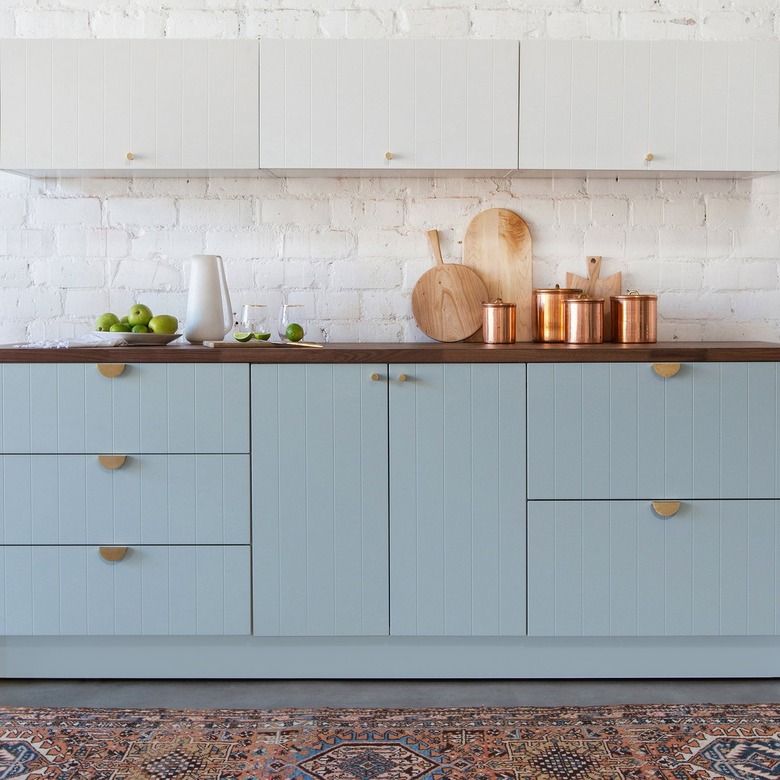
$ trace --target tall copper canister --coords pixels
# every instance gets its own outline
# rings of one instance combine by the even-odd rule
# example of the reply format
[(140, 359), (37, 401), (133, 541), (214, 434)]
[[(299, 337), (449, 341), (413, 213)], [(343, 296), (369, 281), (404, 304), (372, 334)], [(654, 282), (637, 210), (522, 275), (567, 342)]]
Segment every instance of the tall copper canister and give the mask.
[(516, 343), (516, 304), (503, 302), (500, 298), (492, 302), (483, 302), (483, 325), (482, 334), (484, 343), (497, 344)]
[(611, 317), (612, 341), (619, 343), (655, 343), (657, 339), (657, 295), (641, 294), (633, 291), (626, 295), (612, 296), (610, 300), (611, 304)]
[(582, 293), (582, 289), (568, 288), (561, 288), (557, 286), (551, 289), (536, 289), (532, 292), (533, 340), (539, 342), (563, 342), (565, 338), (565, 312), (564, 301), (568, 298), (574, 298)]
[(597, 298), (581, 296), (576, 298), (567, 298), (564, 303), (565, 309), (565, 342), (575, 344), (596, 344), (603, 343), (604, 327), (604, 298)]

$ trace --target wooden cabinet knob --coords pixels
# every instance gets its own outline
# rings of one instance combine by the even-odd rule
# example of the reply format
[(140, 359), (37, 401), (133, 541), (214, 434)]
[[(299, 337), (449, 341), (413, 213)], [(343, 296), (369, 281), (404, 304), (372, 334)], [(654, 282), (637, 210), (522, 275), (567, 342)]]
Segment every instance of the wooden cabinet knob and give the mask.
[(127, 455), (98, 455), (98, 461), (101, 466), (108, 470), (115, 470), (120, 468), (125, 464)]
[(99, 547), (99, 555), (107, 562), (114, 563), (121, 561), (126, 555), (128, 548), (126, 547)]
[(675, 376), (680, 371), (681, 365), (680, 363), (653, 363), (652, 366), (653, 371), (658, 375), (664, 378), (669, 378)]
[(391, 160), (393, 159), (393, 155), (390, 151), (386, 152), (385, 157), (387, 160)]
[(371, 381), (377, 381), (380, 379), (380, 375), (377, 373), (373, 373), (370, 377)]
[(671, 517), (677, 514), (681, 506), (681, 502), (677, 501), (653, 501), (651, 505), (654, 512), (657, 516), (665, 518)]
[(653, 153), (647, 153), (645, 156), (645, 160), (649, 162), (653, 160), (655, 158), (654, 157)]
[(120, 376), (125, 369), (125, 364), (111, 363), (104, 363), (100, 364), (97, 364), (97, 369), (100, 374), (107, 378), (114, 378)]
[(398, 381), (403, 382), (407, 381), (408, 377), (406, 374), (401, 373), (398, 377)]
[(127, 156), (127, 160), (131, 161), (135, 159), (135, 157), (134, 153), (130, 152), (128, 152), (126, 156)]

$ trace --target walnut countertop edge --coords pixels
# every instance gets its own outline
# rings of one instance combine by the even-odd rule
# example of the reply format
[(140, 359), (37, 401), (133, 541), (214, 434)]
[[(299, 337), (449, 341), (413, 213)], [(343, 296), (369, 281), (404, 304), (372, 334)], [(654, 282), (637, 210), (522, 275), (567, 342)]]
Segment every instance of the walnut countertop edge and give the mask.
[(659, 342), (655, 344), (621, 344), (583, 345), (522, 343), (510, 345), (489, 345), (478, 343), (349, 343), (327, 344), (323, 349), (250, 346), (245, 348), (217, 349), (191, 345), (174, 345), (163, 347), (126, 347), (51, 349), (21, 349), (0, 345), (0, 363), (171, 363), (175, 362), (194, 363), (480, 363), (605, 362), (703, 362), (780, 361), (780, 344), (772, 342), (702, 342)]

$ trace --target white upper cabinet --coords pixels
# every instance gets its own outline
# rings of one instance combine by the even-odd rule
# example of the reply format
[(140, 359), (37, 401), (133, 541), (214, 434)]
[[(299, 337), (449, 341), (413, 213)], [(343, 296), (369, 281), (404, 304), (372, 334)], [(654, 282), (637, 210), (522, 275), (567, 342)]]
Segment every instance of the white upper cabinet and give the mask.
[(258, 53), (256, 41), (98, 40), (16, 40), (0, 42), (0, 167), (24, 171), (109, 171), (257, 169), (258, 165)]
[(776, 42), (674, 42), (522, 41), (520, 48), (520, 105), (519, 168), (528, 169), (754, 172), (779, 170), (780, 45)]
[(260, 45), (261, 98), (260, 137), (260, 166), (273, 169), (511, 169), (517, 168), (518, 43), (509, 41), (337, 40), (263, 40)]

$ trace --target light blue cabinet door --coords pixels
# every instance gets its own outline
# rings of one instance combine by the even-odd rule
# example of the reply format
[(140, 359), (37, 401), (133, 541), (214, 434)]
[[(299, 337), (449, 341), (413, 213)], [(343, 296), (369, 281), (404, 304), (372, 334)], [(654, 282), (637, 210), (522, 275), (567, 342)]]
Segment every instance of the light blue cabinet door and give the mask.
[(564, 364), (531, 364), (528, 368), (528, 424), (529, 446), (528, 490), (530, 499), (586, 499), (773, 498), (780, 495), (780, 430), (778, 414), (778, 369), (775, 363), (683, 363), (678, 374), (664, 380), (646, 363)]
[(780, 633), (780, 501), (759, 500), (685, 501), (676, 515), (665, 519), (653, 514), (650, 502), (618, 501), (529, 501), (528, 532), (528, 629), (531, 636), (636, 636), (769, 635)]
[(129, 548), (123, 560), (111, 564), (102, 559), (97, 547), (73, 546), (0, 546), (0, 635), (249, 635), (251, 623), (250, 598), (250, 554), (248, 546), (143, 546)]
[(388, 607), (387, 367), (383, 365), (255, 365), (251, 372), (253, 509), (254, 631), (257, 635), (306, 636), (349, 635), (388, 635)]
[(120, 376), (108, 378), (99, 373), (96, 364), (0, 364), (0, 452), (11, 454), (22, 453), (249, 453), (249, 367), (241, 364), (171, 364), (157, 363), (127, 364)]
[(250, 464), (248, 455), (144, 455), (129, 455), (119, 469), (109, 470), (101, 466), (96, 455), (0, 455), (0, 544), (42, 545), (63, 544), (250, 544)]
[(390, 370), (391, 633), (395, 635), (521, 635), (525, 633), (525, 365), (510, 364), (391, 365)]

